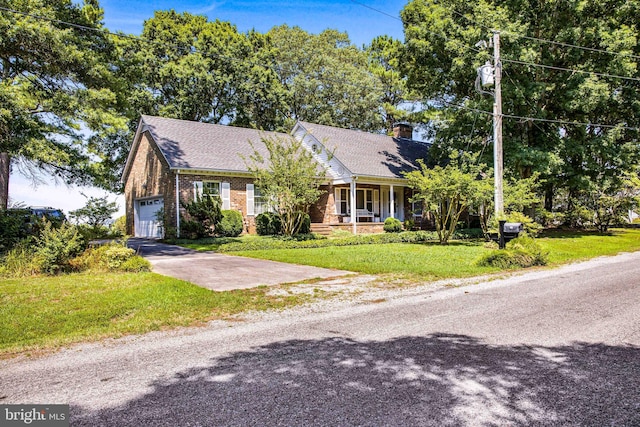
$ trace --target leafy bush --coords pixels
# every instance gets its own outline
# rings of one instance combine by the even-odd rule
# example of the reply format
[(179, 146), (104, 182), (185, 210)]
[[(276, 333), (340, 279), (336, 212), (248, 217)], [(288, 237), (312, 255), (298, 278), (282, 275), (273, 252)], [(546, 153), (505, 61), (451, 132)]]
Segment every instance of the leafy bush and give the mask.
[(511, 212), (507, 217), (507, 222), (518, 222), (523, 224), (524, 231), (529, 235), (535, 237), (544, 227), (533, 220), (533, 219), (526, 215), (520, 212)]
[(122, 216), (118, 217), (111, 226), (112, 234), (113, 235), (117, 237), (121, 237), (126, 235), (126, 216)]
[(536, 241), (532, 237), (524, 236), (515, 239), (509, 242), (505, 250), (492, 250), (482, 255), (475, 263), (480, 266), (490, 266), (504, 269), (517, 268), (521, 267), (525, 268), (537, 265), (546, 265), (548, 259), (548, 255)]
[(68, 223), (63, 223), (58, 229), (54, 228), (50, 222), (45, 221), (44, 226), (39, 236), (35, 238), (35, 258), (40, 272), (50, 274), (54, 274), (63, 271), (69, 267), (69, 261), (80, 253), (85, 249), (85, 242), (83, 238), (76, 227)]
[(111, 237), (111, 231), (108, 226), (98, 225), (94, 226), (90, 226), (86, 224), (80, 224), (76, 226), (80, 234), (81, 234), (85, 241), (89, 242), (92, 240), (103, 239), (107, 239)]
[(403, 224), (405, 230), (410, 231), (414, 230), (415, 226), (415, 220), (413, 219), (406, 219)]
[(22, 240), (31, 235), (31, 229), (29, 221), (29, 210), (0, 210), (0, 253), (7, 252), (13, 248)]
[(390, 233), (398, 233), (402, 231), (402, 223), (397, 219), (392, 217), (388, 217), (390, 218), (385, 219), (383, 228), (385, 232)]
[(281, 234), (282, 225), (279, 217), (277, 214), (270, 212), (265, 212), (260, 214), (255, 218), (257, 234), (263, 236), (276, 235)]
[(13, 277), (26, 277), (35, 275), (40, 272), (39, 267), (34, 256), (34, 250), (30, 240), (26, 239), (16, 245), (10, 250), (6, 254), (2, 260), (2, 265), (0, 265), (0, 276)]
[(453, 235), (453, 239), (461, 240), (465, 240), (480, 239), (484, 237), (484, 234), (482, 228), (466, 228), (464, 229), (459, 229), (454, 231)]
[[(543, 228), (543, 226), (536, 222), (530, 217), (520, 212), (510, 212), (504, 219), (510, 223), (522, 223), (524, 231), (529, 235), (535, 237)], [(494, 232), (498, 234), (499, 224), (497, 219), (492, 218), (490, 225), (490, 230)]]
[(298, 215), (302, 217), (300, 224), (294, 232), (294, 235), (299, 234), (309, 234), (311, 229), (311, 222), (309, 214), (305, 212), (296, 212), (296, 215)]
[(84, 251), (82, 254), (70, 261), (70, 265), (77, 271), (150, 271), (150, 265), (148, 261), (137, 255), (133, 249), (126, 247), (126, 242), (113, 242), (108, 244), (92, 247)]
[[(191, 238), (198, 238), (209, 237), (213, 235), (216, 227), (222, 219), (220, 207), (220, 198), (213, 196), (208, 196), (202, 197), (196, 193), (196, 198), (188, 203), (181, 203), (187, 212), (188, 216), (186, 221), (189, 232), (185, 232), (185, 236), (196, 236)], [(184, 231), (181, 222), (181, 232)]]
[(218, 252), (228, 252), (258, 250), (281, 249), (308, 248), (314, 248), (334, 246), (345, 246), (369, 244), (398, 243), (420, 243), (437, 240), (437, 236), (434, 232), (420, 231), (415, 232), (409, 232), (382, 234), (350, 235), (350, 237), (330, 239), (317, 239), (300, 241), (295, 239), (287, 238), (255, 239), (243, 242), (236, 242), (222, 245), (218, 248)]
[(242, 215), (239, 211), (233, 210), (222, 210), (222, 218), (220, 222), (217, 226), (215, 231), (217, 235), (225, 237), (237, 237), (242, 233), (243, 229), (243, 220)]
[(204, 237), (210, 237), (209, 233), (205, 226), (200, 222), (192, 220), (185, 219), (184, 217), (181, 217), (180, 226), (180, 232), (181, 238), (188, 239), (200, 239)]
[(119, 271), (128, 272), (146, 272), (151, 271), (151, 265), (147, 260), (140, 256), (135, 256), (131, 257), (122, 263), (119, 268)]

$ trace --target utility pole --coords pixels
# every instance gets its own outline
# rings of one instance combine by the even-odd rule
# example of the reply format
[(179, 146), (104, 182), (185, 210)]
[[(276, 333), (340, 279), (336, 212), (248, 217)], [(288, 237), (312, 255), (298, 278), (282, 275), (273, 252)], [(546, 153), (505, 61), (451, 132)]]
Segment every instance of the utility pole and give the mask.
[(496, 217), (500, 217), (504, 212), (503, 189), (503, 158), (502, 117), (501, 79), (501, 75), (502, 65), (500, 55), (500, 31), (493, 30), (493, 36), (494, 58), (494, 78), (495, 82), (494, 93), (493, 118), (494, 162), (494, 197), (495, 213)]

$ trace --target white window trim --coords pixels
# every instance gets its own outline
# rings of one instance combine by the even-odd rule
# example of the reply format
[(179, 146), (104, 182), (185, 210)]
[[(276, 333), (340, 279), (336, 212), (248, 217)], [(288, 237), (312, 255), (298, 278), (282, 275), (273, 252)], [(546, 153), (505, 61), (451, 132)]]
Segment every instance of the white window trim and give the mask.
[(223, 210), (227, 210), (231, 209), (231, 205), (230, 200), (231, 197), (230, 192), (231, 192), (230, 187), (230, 183), (228, 182), (224, 182), (220, 183), (220, 194), (222, 201), (222, 208)]
[(255, 188), (254, 184), (246, 184), (246, 208), (247, 216), (255, 216), (255, 207), (254, 202)]
[[(350, 201), (349, 188), (345, 187), (339, 187), (335, 189), (334, 195), (335, 201), (335, 213), (338, 215), (350, 215)], [(346, 212), (341, 211), (342, 202), (346, 202)], [(342, 191), (344, 191), (347, 197), (343, 199), (342, 196)]]

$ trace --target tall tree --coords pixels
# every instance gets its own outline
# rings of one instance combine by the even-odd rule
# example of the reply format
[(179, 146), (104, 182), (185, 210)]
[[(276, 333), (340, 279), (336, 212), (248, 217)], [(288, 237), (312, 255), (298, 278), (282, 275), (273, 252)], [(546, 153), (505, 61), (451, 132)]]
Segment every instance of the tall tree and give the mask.
[[(477, 42), (490, 37), (492, 28), (501, 30), (503, 66), (503, 113), (526, 118), (522, 119), (505, 118), (503, 127), (506, 172), (516, 177), (528, 177), (537, 171), (545, 184), (546, 208), (553, 209), (553, 195), (557, 189), (566, 189), (570, 205), (574, 197), (594, 182), (618, 180), (640, 159), (639, 133), (640, 103), (638, 56), (640, 52), (639, 22), (640, 4), (637, 0), (544, 2), (537, 0), (470, 2), (459, 0), (413, 0), (401, 12), (405, 28), (406, 50), (405, 63), (409, 86), (428, 100), (427, 107), (439, 110), (446, 120), (436, 123), (436, 145), (444, 154), (453, 149), (467, 149), (489, 153), (487, 135), (491, 135), (490, 116), (476, 110), (491, 111), (492, 98), (474, 92), (475, 69), (491, 58), (490, 50), (475, 46)], [(526, 117), (584, 123), (580, 125), (530, 120)], [(585, 123), (619, 125), (614, 129)], [(577, 49), (568, 45), (584, 46), (592, 50)], [(629, 76), (632, 80), (617, 78), (610, 75)], [(545, 43), (539, 39), (551, 40), (555, 43)]]
[(387, 133), (392, 133), (395, 122), (407, 120), (411, 117), (410, 111), (406, 108), (402, 108), (403, 104), (411, 100), (407, 98), (409, 94), (406, 85), (406, 79), (403, 75), (400, 65), (401, 64), (404, 51), (402, 42), (385, 35), (376, 37), (372, 40), (371, 44), (366, 47), (366, 51), (369, 61), (369, 70), (380, 82), (382, 86), (381, 104), (384, 124)]
[[(0, 208), (7, 208), (9, 176), (12, 166), (19, 165), (37, 177), (42, 171), (47, 172), (69, 183), (104, 183), (103, 175), (106, 171), (100, 161), (109, 155), (100, 151), (100, 146), (91, 143), (91, 139), (116, 133), (127, 125), (117, 112), (118, 98), (112, 89), (115, 85), (110, 65), (115, 50), (106, 33), (91, 29), (102, 29), (102, 12), (96, 0), (86, 0), (82, 5), (66, 0), (45, 1), (39, 0), (1, 0), (0, 5), (13, 11), (0, 11)], [(66, 21), (77, 25), (70, 27)]]
[(276, 70), (281, 83), (286, 90), (288, 110), (284, 113), (289, 121), (302, 120), (346, 128), (378, 131), (383, 128), (381, 105), (382, 91), (381, 84), (368, 70), (366, 53), (352, 44), (346, 34), (333, 30), (326, 30), (317, 35), (310, 34), (298, 27), (290, 27), (283, 25), (272, 29), (267, 33), (276, 52)]
[(227, 21), (209, 21), (206, 17), (170, 11), (156, 11), (153, 17), (145, 22), (142, 35), (144, 41), (133, 39), (124, 43), (123, 49), (126, 53), (122, 67), (132, 77), (132, 89), (135, 97), (134, 110), (161, 116), (214, 123), (227, 122), (270, 130), (278, 126), (277, 113), (283, 109), (280, 105), (282, 101), (275, 72), (269, 68), (272, 57), (263, 36), (255, 32), (244, 34), (238, 32), (236, 27)]

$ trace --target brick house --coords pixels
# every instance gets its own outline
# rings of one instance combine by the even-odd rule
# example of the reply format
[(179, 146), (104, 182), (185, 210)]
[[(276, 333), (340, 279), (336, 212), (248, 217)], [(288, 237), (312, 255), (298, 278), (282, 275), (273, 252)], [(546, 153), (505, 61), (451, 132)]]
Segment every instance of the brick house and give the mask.
[(223, 208), (241, 211), (247, 232), (255, 232), (255, 216), (267, 208), (244, 162), (256, 150), (268, 158), (262, 139), (266, 136), (296, 138), (311, 152), (318, 163), (326, 169), (326, 181), (321, 185), (325, 192), (317, 204), (310, 209), (312, 228), (320, 232), (338, 228), (346, 229), (355, 233), (382, 231), (382, 224), (387, 217), (421, 220), (421, 212), (409, 202), (411, 192), (402, 173), (418, 168), (415, 160), (426, 157), (429, 144), (412, 140), (412, 127), (402, 124), (395, 127), (393, 136), (380, 135), (299, 121), (288, 134), (143, 115), (141, 119), (122, 176), (126, 202), (127, 233), (139, 237), (162, 237), (162, 232), (157, 212), (164, 212), (164, 223), (179, 235), (180, 226), (181, 202), (192, 200), (196, 193), (218, 194), (221, 199)]

